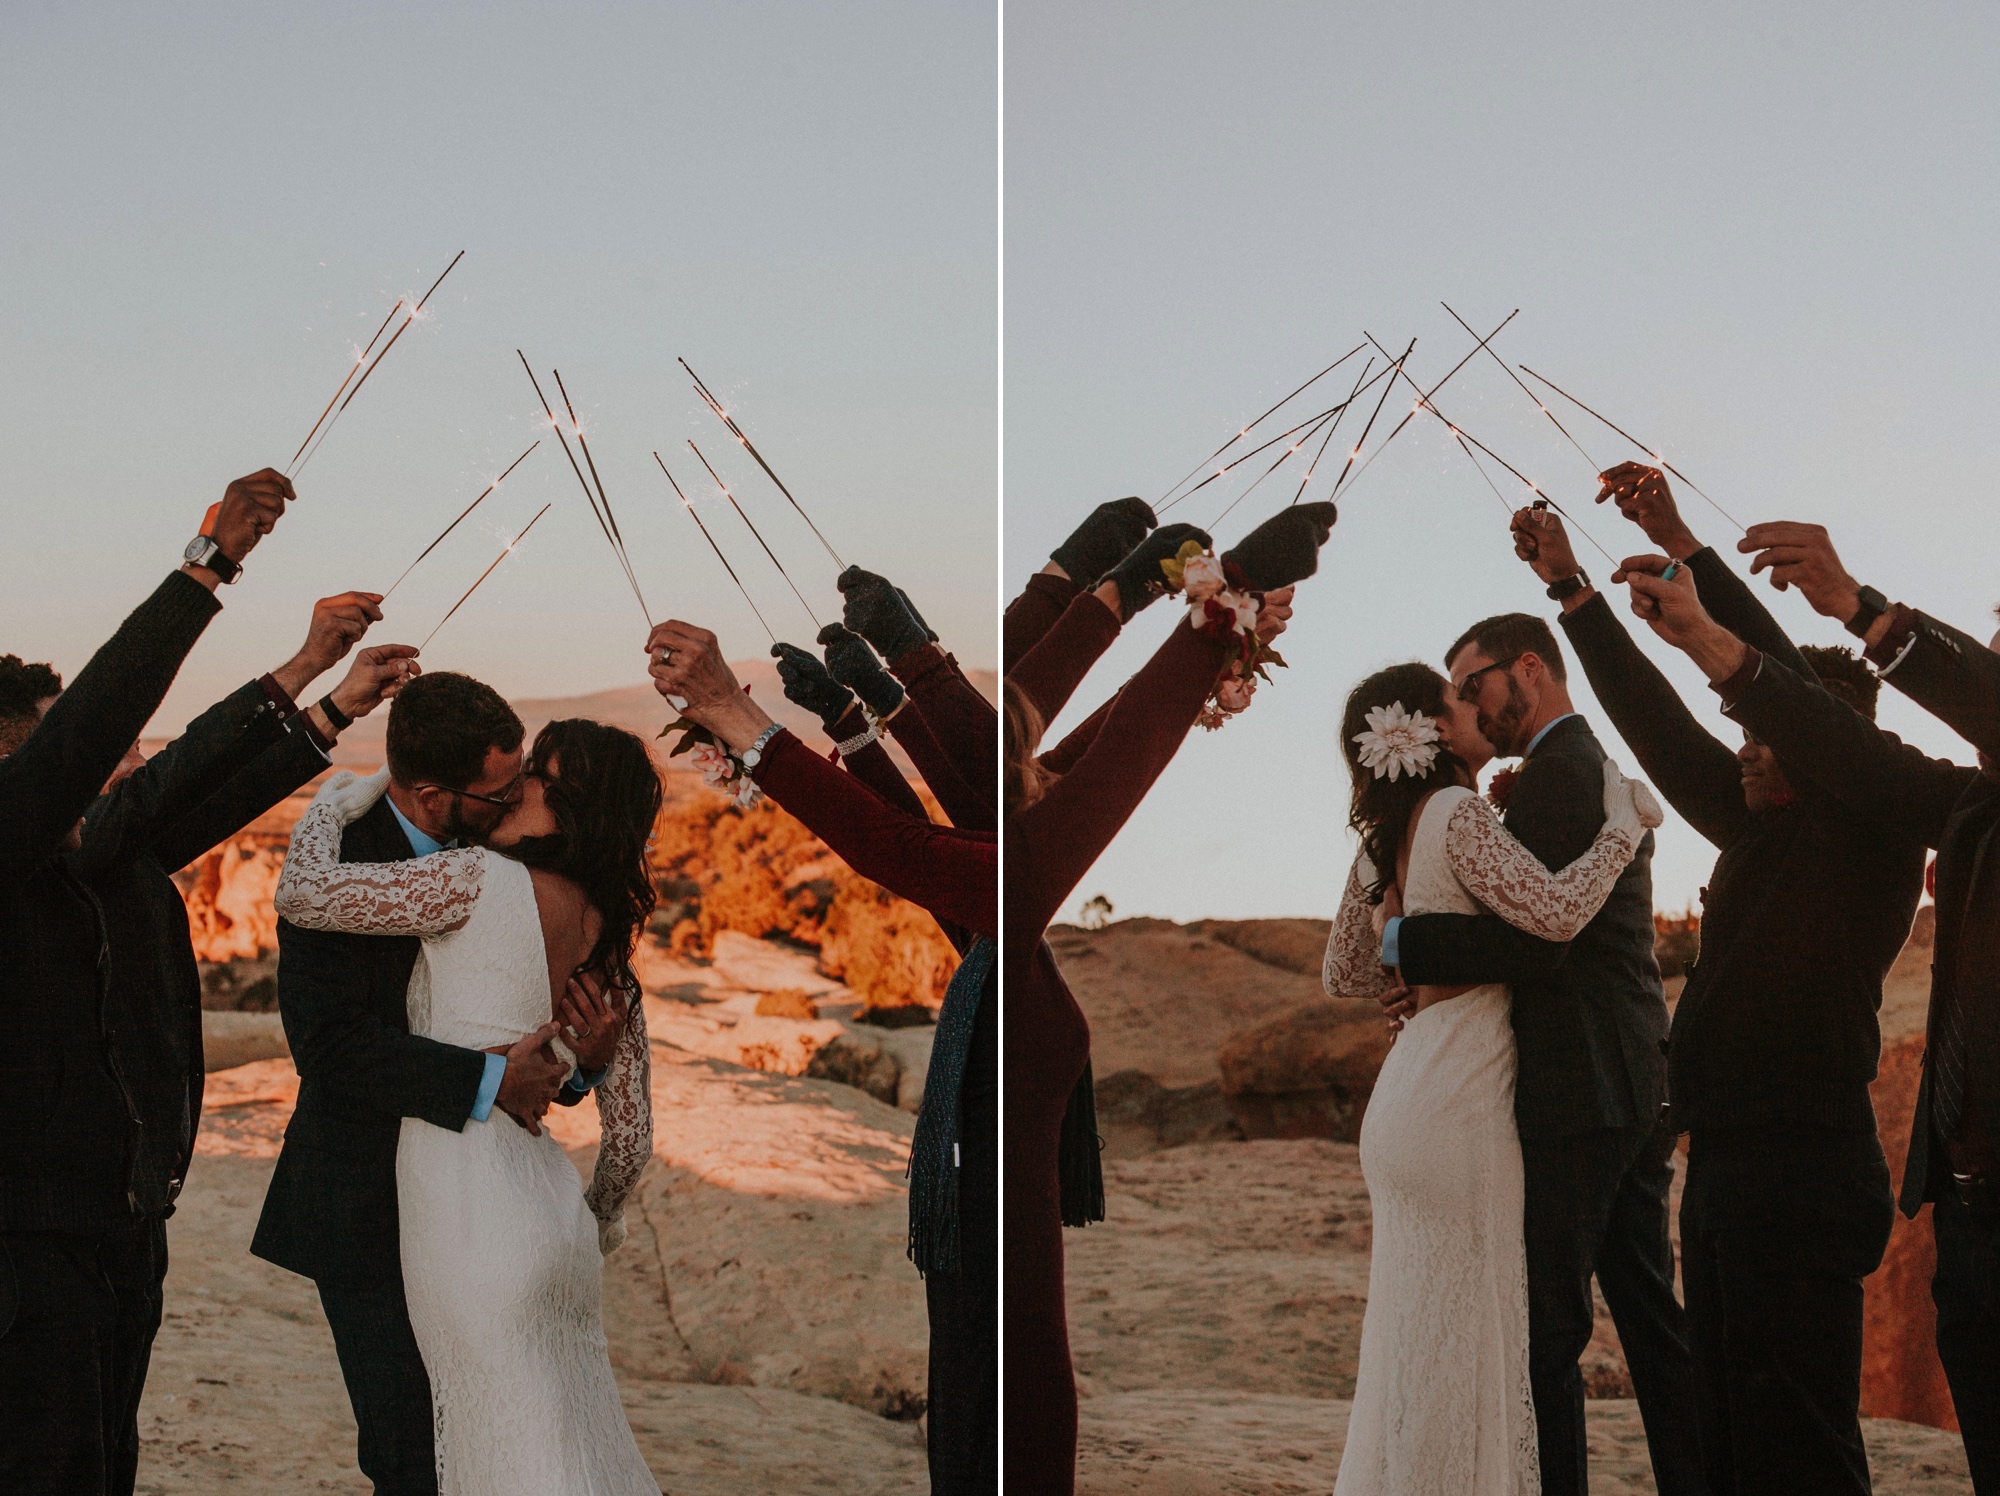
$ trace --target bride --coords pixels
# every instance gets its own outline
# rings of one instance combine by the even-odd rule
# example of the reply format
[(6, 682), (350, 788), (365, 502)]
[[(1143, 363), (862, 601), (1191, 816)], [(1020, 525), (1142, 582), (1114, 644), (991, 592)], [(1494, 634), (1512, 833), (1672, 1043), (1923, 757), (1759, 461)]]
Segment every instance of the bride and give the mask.
[[(1412, 989), (1414, 1008), (1382, 1066), (1360, 1129), (1360, 1157), (1371, 1201), (1373, 1244), (1357, 1382), (1335, 1496), (1535, 1496), (1541, 1486), (1529, 1373), (1522, 1161), (1514, 1114), (1515, 1047), (1506, 986)], [(1323, 985), (1331, 996), (1380, 998), (1394, 990), (1395, 975), (1381, 965), (1380, 933), (1385, 895), (1408, 914), (1489, 912), (1545, 940), (1568, 941), (1597, 913), (1660, 811), (1648, 788), (1605, 765), (1605, 823), (1587, 852), (1553, 874), (1512, 836), (1472, 786), (1493, 751), (1443, 676), (1419, 662), (1378, 671), (1350, 693), (1340, 730), (1352, 780), (1350, 824), (1362, 838), (1323, 961)]]
[[(403, 1121), (396, 1162), (401, 1258), (410, 1316), (432, 1387), (441, 1496), (659, 1496), (623, 1413), (601, 1326), (601, 1258), (623, 1239), (623, 1206), (652, 1152), (648, 1051), (641, 1004), (635, 999), (597, 1094), (604, 1138), (588, 1191), (555, 1138), (495, 1114), (455, 1132), (412, 1117)], [(545, 1025), (574, 973), (587, 972), (636, 992), (628, 958), (655, 896), (644, 852), (662, 801), (659, 780), (643, 742), (627, 732), (580, 719), (549, 723), (534, 741), (520, 797), (482, 847), (456, 848), (393, 863), (341, 863), (341, 833), (384, 794), (388, 775), (334, 774), (297, 824), (275, 899), (279, 914), (305, 928), (422, 937), (422, 954), (408, 986), (410, 1032), (474, 1049), (505, 1046)]]

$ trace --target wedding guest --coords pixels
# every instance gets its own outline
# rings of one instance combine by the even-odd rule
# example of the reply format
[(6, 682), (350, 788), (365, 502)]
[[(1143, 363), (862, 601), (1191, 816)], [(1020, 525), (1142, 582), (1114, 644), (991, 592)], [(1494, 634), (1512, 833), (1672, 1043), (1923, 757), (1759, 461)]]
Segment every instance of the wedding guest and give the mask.
[(112, 921), (76, 857), (86, 840), (84, 816), (128, 755), (219, 605), (215, 595), (296, 496), (288, 479), (269, 468), (231, 483), (172, 573), (98, 651), (65, 691), (53, 671), (10, 659), (0, 679), (0, 862), (0, 1008), (11, 1014), (25, 1062), (12, 1095), (19, 1123), (0, 1136), (0, 1488), (26, 1496), (131, 1492), (137, 1453), (136, 1408), (159, 1308), (167, 1193), (180, 1153), (180, 1129), (169, 1126), (157, 1149), (145, 1134), (143, 1105), (185, 1106), (191, 1083), (154, 1085), (142, 1051), (149, 1034), (172, 1028), (182, 1064), (200, 1065), (173, 1023), (124, 1009), (155, 980), (171, 984), (175, 949), (146, 952)]
[[(1689, 1135), (1689, 1161), (1681, 1213), (1682, 1275), (1702, 1460), (1712, 1494), (1868, 1492), (1868, 1461), (1859, 1424), (1864, 1278), (1881, 1263), (1894, 1211), (1869, 1088), (1876, 1073), (1883, 980), (1906, 939), (1923, 884), (1923, 840), (1831, 795), (1749, 729), (1734, 751), (1707, 732), (1615, 617), (1606, 598), (1584, 580), (1560, 520), (1548, 510), (1522, 509), (1514, 519), (1517, 552), (1561, 598), (1563, 627), (1602, 705), (1661, 794), (1721, 853), (1703, 891), (1701, 953), (1677, 1006), (1667, 1048), (1672, 1127)], [(1873, 717), (1877, 685), (1864, 664), (1846, 649), (1795, 648), (1739, 577), (1686, 529), (1659, 472), (1627, 463), (1604, 474), (1605, 487), (1689, 575), (1690, 619), (1654, 627), (1679, 644), (1695, 623), (1757, 646), (1783, 708)]]
[(1079, 593), (1092, 588), (1155, 529), (1159, 523), (1151, 507), (1135, 496), (1102, 503), (1051, 553), (1049, 561), (1028, 583), (1007, 609), (1003, 621), (1003, 673), (1010, 671), (1022, 655), (1043, 637)]
[[(935, 825), (876, 741), (836, 740), (851, 772), (843, 773), (776, 724), (740, 689), (712, 633), (672, 620), (656, 628), (647, 642), (656, 688), (687, 702), (682, 714), (713, 734), (754, 782), (861, 874), (930, 911), (964, 954), (942, 1006), (912, 1152), (910, 1254), (924, 1276), (931, 1328), (927, 1450), (932, 1490), (941, 1494), (997, 1491), (997, 1342), (998, 1186), (996, 1036), (997, 838), (990, 832)], [(817, 712), (831, 734), (852, 730), (859, 715), (847, 687), (797, 647), (777, 648), (788, 694)], [(920, 679), (932, 701), (956, 694), (957, 667), (945, 656), (915, 663), (907, 703), (896, 680), (852, 667), (877, 714), (899, 718), (918, 710)], [(979, 799), (941, 746), (931, 762), (962, 814), (977, 820)], [(955, 739), (963, 740), (978, 714), (951, 701), (944, 709)], [(927, 638), (902, 650), (899, 664), (931, 645)]]
[[(1937, 1348), (1947, 1376), (1976, 1492), (2000, 1493), (2000, 1165), (2000, 942), (2000, 875), (1988, 850), (2000, 816), (2000, 634), (1989, 645), (1854, 580), (1820, 526), (1781, 522), (1752, 526), (1737, 548), (1754, 554), (1752, 572), (1770, 570), (1775, 585), (1796, 586), (1815, 609), (1861, 638), (1880, 678), (1944, 721), (1978, 749), (1978, 769), (1927, 757), (1892, 734), (1826, 708), (1802, 712), (1785, 696), (1783, 679), (1755, 646), (1703, 629), (1684, 646), (1723, 695), (1728, 713), (1772, 748), (1793, 778), (1804, 778), (1896, 833), (1935, 847), (1936, 926), (1924, 1068), (1900, 1190), (1899, 1207), (1911, 1218), (1929, 1201), (1936, 1243)], [(1633, 589), (1671, 618), (1687, 611), (1684, 585), (1639, 572)]]
[[(1076, 1401), (1064, 1302), (1062, 1227), (1104, 1217), (1088, 1062), (1089, 1030), (1044, 938), (1046, 926), (1176, 753), (1242, 642), (1234, 631), (1181, 624), (1123, 690), (1067, 773), (1056, 779), (1035, 757), (1043, 730), (1129, 619), (1169, 590), (1162, 568), (1190, 538), (1208, 548), (1208, 537), (1188, 526), (1168, 526), (1148, 535), (1017, 658), (1006, 679), (1004, 784), (1007, 890), (1003, 947), (1008, 967), (1004, 1200), (1008, 1226), (1005, 1268), (1006, 1460), (1010, 1484), (1036, 1493), (1068, 1493), (1075, 1483)], [(1267, 643), (1282, 621), (1258, 616), (1274, 598), (1287, 606), (1290, 586), (1311, 575), (1337, 514), (1331, 504), (1306, 504), (1280, 512), (1227, 553), (1205, 591), (1220, 583), (1257, 619), (1256, 635)]]

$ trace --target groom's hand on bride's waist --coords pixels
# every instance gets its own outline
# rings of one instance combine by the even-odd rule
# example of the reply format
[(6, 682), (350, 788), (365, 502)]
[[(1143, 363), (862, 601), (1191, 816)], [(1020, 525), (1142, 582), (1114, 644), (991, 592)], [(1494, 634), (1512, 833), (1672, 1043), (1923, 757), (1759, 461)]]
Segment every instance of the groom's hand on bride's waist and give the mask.
[(509, 1046), (496, 1046), (485, 1052), (504, 1055), (505, 1065), (494, 1103), (531, 1134), (540, 1136), (540, 1122), (571, 1069), (548, 1045), (559, 1031), (559, 1024), (553, 1020)]

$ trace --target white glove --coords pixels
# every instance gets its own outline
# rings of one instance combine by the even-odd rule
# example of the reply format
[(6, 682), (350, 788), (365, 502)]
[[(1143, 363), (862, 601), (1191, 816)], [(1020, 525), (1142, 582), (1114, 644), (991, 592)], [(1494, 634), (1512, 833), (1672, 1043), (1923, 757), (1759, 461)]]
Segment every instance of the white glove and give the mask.
[(339, 813), (344, 824), (351, 824), (372, 809), (386, 792), (389, 781), (389, 771), (386, 767), (371, 776), (361, 776), (350, 770), (341, 770), (330, 776), (315, 795), (313, 804), (331, 806)]
[(1614, 760), (1606, 759), (1604, 766), (1604, 807), (1606, 828), (1623, 834), (1629, 846), (1636, 851), (1647, 828), (1659, 826), (1664, 819), (1662, 809), (1644, 781), (1626, 779)]

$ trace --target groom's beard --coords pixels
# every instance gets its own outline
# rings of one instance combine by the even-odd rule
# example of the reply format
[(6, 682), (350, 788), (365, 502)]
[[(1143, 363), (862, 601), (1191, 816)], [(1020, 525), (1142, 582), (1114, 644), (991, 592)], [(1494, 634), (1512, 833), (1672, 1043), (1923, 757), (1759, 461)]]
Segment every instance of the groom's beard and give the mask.
[(1518, 682), (1510, 675), (1506, 677), (1509, 698), (1499, 711), (1491, 715), (1480, 713), (1477, 724), (1481, 733), (1494, 748), (1497, 756), (1516, 757), (1525, 752), (1526, 743), (1521, 732), (1530, 712), (1530, 704)]
[(449, 839), (470, 846), (483, 846), (504, 815), (492, 815), (490, 819), (486, 819), (486, 808), (482, 806), (480, 818), (475, 820), (466, 813), (464, 800), (453, 796), (453, 806), (446, 819), (445, 828)]

